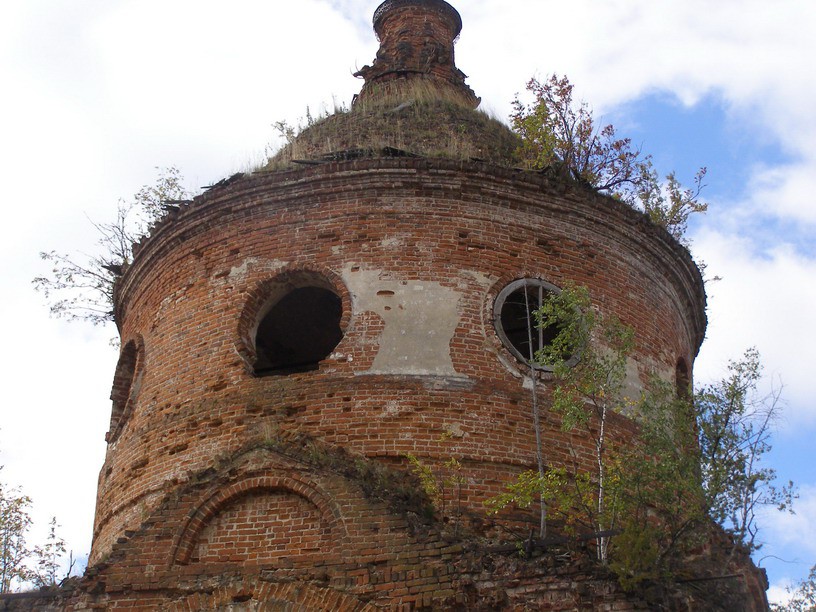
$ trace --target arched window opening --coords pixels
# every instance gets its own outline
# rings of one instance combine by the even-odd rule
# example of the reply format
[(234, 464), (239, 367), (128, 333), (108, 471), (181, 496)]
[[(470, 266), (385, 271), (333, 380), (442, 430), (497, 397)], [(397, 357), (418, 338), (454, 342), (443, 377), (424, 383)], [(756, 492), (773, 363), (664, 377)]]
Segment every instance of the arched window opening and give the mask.
[(112, 407), (110, 426), (105, 438), (109, 443), (115, 441), (129, 417), (141, 386), (142, 375), (143, 347), (132, 340), (125, 344), (120, 354), (116, 369), (111, 393)]
[(340, 325), (342, 313), (342, 300), (332, 291), (318, 286), (304, 286), (291, 289), (271, 305), (258, 326), (255, 341), (256, 358), (255, 373), (259, 375), (272, 374), (286, 374), (317, 369), (319, 362), (328, 357), (341, 340), (343, 335)]
[[(554, 326), (539, 328), (534, 314), (545, 302), (549, 296), (561, 292), (557, 287), (543, 280), (526, 278), (515, 281), (506, 286), (499, 294), (494, 305), (494, 324), (500, 340), (516, 358), (529, 365), (539, 350), (552, 344), (559, 332), (558, 328)], [(547, 371), (552, 369), (541, 365), (534, 365), (537, 369)], [(566, 362), (577, 361), (577, 356), (568, 356)]]

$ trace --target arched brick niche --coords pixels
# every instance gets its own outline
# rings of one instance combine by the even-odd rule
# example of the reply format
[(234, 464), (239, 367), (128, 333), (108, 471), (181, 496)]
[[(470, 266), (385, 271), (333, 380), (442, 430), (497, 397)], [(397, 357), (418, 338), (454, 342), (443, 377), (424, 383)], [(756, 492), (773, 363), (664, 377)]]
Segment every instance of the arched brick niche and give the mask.
[(112, 443), (117, 439), (133, 410), (142, 382), (144, 362), (144, 344), (140, 337), (135, 340), (128, 341), (122, 348), (115, 372), (114, 380), (111, 393), (112, 409), (109, 430), (106, 436), (106, 441)]
[(323, 495), (310, 485), (285, 477), (251, 477), (233, 484), (217, 492), (199, 506), (183, 530), (173, 554), (173, 564), (220, 563), (253, 564), (271, 563), (283, 557), (291, 558), (308, 557), (334, 549), (346, 534), (339, 516), (328, 503)]
[(260, 283), (251, 291), (240, 318), (238, 334), (239, 343), (238, 350), (245, 362), (248, 370), (255, 375), (278, 375), (318, 369), (319, 363), (330, 355), (342, 339), (351, 316), (350, 300), (347, 289), (337, 275), (328, 270), (298, 268), (288, 270)]

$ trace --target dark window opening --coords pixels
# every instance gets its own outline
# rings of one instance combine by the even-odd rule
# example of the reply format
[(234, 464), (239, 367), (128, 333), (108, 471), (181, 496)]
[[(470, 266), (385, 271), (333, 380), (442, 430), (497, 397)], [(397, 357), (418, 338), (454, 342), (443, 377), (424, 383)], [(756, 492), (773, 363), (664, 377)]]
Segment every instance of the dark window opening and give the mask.
[(319, 362), (329, 356), (342, 338), (340, 323), (342, 312), (341, 298), (331, 291), (318, 287), (308, 286), (293, 289), (274, 304), (260, 322), (255, 340), (256, 358), (255, 369), (256, 374), (286, 374), (317, 369)]
[(676, 390), (678, 399), (686, 400), (690, 399), (692, 394), (691, 387), (691, 383), (689, 373), (689, 369), (684, 359), (680, 358), (677, 363), (676, 368)]
[[(513, 282), (502, 290), (496, 300), (494, 308), (494, 321), (499, 338), (515, 357), (526, 364), (530, 364), (539, 350), (552, 344), (560, 330), (557, 326), (538, 327), (534, 312), (539, 309), (549, 296), (560, 291), (557, 287), (539, 279), (522, 279)], [(550, 367), (535, 365), (537, 369), (549, 371)], [(574, 357), (566, 356), (568, 361)]]

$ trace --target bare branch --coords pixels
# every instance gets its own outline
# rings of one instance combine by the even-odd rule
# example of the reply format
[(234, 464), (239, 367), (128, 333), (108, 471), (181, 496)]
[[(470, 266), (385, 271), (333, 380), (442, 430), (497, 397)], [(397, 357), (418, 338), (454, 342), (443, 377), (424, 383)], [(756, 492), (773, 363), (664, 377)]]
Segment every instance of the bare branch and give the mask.
[(133, 197), (131, 201), (118, 200), (115, 219), (110, 222), (89, 221), (97, 232), (96, 250), (92, 253), (77, 252), (69, 255), (50, 251), (39, 253), (42, 259), (51, 263), (52, 267), (50, 274), (36, 277), (32, 280), (35, 290), (43, 293), (52, 315), (59, 318), (89, 322), (95, 325), (104, 324), (113, 320), (113, 294), (115, 282), (132, 259), (132, 248), (166, 212), (164, 202), (187, 199), (189, 195), (182, 185), (182, 178), (178, 169), (172, 167), (159, 170), (156, 185), (142, 187)]

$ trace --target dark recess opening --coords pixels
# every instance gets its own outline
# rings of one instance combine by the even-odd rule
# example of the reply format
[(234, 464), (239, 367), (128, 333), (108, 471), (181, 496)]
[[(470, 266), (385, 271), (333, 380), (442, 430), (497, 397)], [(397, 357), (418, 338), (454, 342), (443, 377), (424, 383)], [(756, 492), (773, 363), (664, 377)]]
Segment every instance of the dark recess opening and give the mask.
[(112, 410), (109, 430), (105, 437), (108, 442), (112, 442), (116, 439), (129, 415), (133, 403), (141, 385), (141, 373), (140, 368), (143, 357), (142, 350), (132, 339), (123, 346), (115, 372), (113, 385), (110, 397), (112, 401)]
[(328, 356), (342, 339), (340, 324), (342, 313), (341, 298), (329, 290), (317, 287), (301, 287), (292, 290), (275, 303), (262, 320), (258, 328), (255, 343), (257, 357), (255, 368), (256, 374), (286, 374), (317, 369), (319, 362)]
[(692, 397), (691, 383), (689, 373), (689, 369), (684, 359), (680, 358), (677, 363), (676, 368), (676, 389), (678, 398), (684, 400), (688, 400)]

